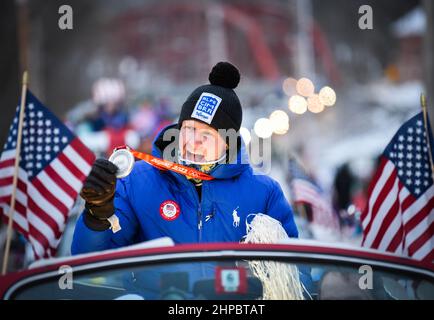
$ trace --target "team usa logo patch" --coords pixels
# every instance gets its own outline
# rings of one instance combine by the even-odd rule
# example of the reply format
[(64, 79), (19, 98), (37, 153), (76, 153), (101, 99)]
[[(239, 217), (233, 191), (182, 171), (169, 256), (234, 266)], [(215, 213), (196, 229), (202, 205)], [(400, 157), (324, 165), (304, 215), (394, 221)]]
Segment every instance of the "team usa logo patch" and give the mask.
[(211, 93), (203, 92), (199, 98), (191, 115), (192, 118), (195, 118), (207, 123), (210, 124), (222, 100), (221, 98)]
[(170, 200), (165, 200), (167, 201), (162, 202), (160, 206), (160, 214), (162, 218), (168, 221), (170, 221), (174, 220), (178, 218), (180, 214), (180, 208), (178, 204), (174, 201)]

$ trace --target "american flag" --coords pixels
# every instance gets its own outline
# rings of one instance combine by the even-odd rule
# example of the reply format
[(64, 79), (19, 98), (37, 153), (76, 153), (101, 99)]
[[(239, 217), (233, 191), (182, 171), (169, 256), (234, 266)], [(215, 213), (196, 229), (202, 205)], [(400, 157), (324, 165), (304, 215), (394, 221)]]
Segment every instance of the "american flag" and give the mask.
[[(370, 185), (368, 204), (361, 217), (364, 235), (362, 245), (368, 247), (385, 251), (393, 252), (419, 260), (433, 261), (434, 257), (434, 190), (427, 135), (424, 124), (422, 112), (409, 120), (400, 128), (382, 154), (380, 160), (379, 166)], [(431, 146), (433, 139), (430, 131)]]
[(306, 173), (297, 162), (295, 159), (290, 159), (289, 164), (289, 170), (290, 188), (294, 204), (308, 204), (312, 209), (313, 221), (311, 223), (331, 229), (339, 229), (339, 224), (337, 216), (334, 211), (331, 203), (326, 194), (318, 184), (310, 177)]
[[(18, 179), (13, 224), (14, 228), (24, 235), (31, 245), (36, 259), (54, 256), (68, 217), (68, 213), (72, 207), (86, 177), (89, 173), (94, 159), (93, 153), (83, 145), (81, 141), (59, 120), (28, 91), (27, 91), (21, 143)], [(7, 224), (13, 186), (13, 178), (16, 153), (20, 106), (18, 106), (0, 159), (0, 215)]]

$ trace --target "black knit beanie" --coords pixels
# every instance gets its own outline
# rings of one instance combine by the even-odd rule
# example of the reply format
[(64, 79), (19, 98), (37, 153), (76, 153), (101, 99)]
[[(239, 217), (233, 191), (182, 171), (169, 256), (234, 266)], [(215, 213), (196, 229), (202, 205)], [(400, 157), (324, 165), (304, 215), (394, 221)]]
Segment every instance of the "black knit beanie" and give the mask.
[(240, 74), (237, 68), (229, 62), (219, 62), (213, 68), (209, 76), (209, 80), (210, 84), (201, 86), (194, 90), (183, 104), (178, 123), (180, 129), (184, 120), (197, 120), (207, 124), (216, 129), (234, 129), (237, 133), (241, 127), (242, 117), (242, 110), (240, 102), (234, 90), (237, 86), (240, 80)]

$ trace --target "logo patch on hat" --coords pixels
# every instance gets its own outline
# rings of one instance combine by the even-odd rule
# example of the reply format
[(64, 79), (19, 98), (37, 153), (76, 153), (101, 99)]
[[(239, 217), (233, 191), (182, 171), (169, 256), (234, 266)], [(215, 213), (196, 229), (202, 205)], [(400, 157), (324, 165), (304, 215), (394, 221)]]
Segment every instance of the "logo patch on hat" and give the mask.
[(192, 118), (195, 118), (207, 123), (210, 124), (222, 100), (221, 98), (211, 93), (203, 92), (199, 98), (195, 106), (191, 115)]
[(177, 219), (180, 214), (180, 207), (175, 201), (169, 200), (166, 201), (162, 202), (160, 206), (160, 214), (162, 218), (168, 221), (171, 221)]

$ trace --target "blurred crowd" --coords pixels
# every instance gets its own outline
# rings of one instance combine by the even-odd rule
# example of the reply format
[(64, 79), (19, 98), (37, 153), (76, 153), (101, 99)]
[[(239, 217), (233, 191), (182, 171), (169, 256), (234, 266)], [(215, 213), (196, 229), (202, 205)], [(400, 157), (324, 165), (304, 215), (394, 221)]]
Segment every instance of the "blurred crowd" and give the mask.
[(80, 138), (87, 146), (99, 156), (108, 157), (116, 146), (127, 145), (137, 150), (145, 152), (151, 152), (152, 142), (157, 132), (167, 125), (172, 123), (175, 119), (171, 111), (172, 109), (169, 98), (150, 99), (148, 98), (142, 98), (136, 103), (132, 105), (127, 104), (125, 85), (121, 80), (114, 78), (101, 78), (96, 81), (92, 88), (92, 100), (80, 104), (68, 113), (67, 122), (69, 126)]

